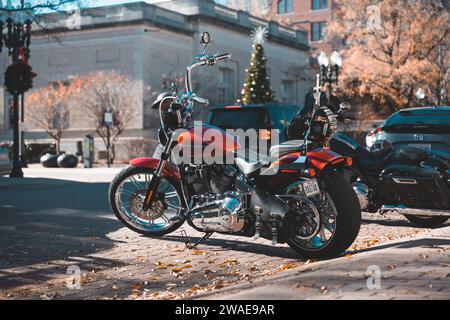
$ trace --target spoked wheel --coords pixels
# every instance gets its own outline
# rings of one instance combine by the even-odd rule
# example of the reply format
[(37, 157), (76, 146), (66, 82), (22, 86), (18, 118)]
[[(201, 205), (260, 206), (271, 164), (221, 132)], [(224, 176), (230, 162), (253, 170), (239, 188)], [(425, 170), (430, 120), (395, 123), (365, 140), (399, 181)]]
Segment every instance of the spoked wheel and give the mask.
[[(358, 200), (350, 184), (345, 180), (343, 176), (333, 171), (330, 171), (323, 174), (321, 178), (321, 194), (302, 201), (287, 202), (290, 206), (297, 208), (305, 213), (305, 218), (302, 224), (297, 227), (294, 234), (287, 243), (304, 257), (313, 258), (328, 258), (336, 256), (345, 251), (354, 241), (359, 233), (361, 222), (361, 212)], [(289, 195), (299, 193), (299, 184), (302, 182), (297, 182), (287, 187), (284, 194)]]
[(109, 197), (110, 205), (117, 218), (123, 222), (127, 227), (134, 231), (147, 236), (161, 236), (172, 232), (179, 228), (184, 222), (184, 219), (177, 218), (181, 211), (182, 203), (180, 193), (175, 183), (168, 178), (162, 179), (157, 191), (154, 203), (148, 211), (144, 211), (143, 207), (148, 185), (153, 175), (153, 171), (145, 168), (128, 167), (121, 171), (111, 183), (109, 191)]

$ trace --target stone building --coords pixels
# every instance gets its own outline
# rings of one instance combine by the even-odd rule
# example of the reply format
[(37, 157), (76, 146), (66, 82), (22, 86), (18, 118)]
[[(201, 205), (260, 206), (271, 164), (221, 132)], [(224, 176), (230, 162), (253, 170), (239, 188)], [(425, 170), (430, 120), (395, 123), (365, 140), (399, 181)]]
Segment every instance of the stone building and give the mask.
[[(187, 66), (201, 50), (199, 39), (201, 32), (208, 31), (212, 34), (216, 47), (222, 52), (231, 52), (234, 58), (215, 67), (198, 70), (194, 77), (194, 87), (198, 94), (209, 99), (213, 104), (234, 103), (240, 92), (250, 58), (251, 50), (250, 34), (253, 28), (264, 25), (270, 33), (265, 46), (272, 86), (279, 101), (300, 104), (310, 83), (302, 78), (302, 69), (307, 65), (309, 57), (307, 32), (281, 27), (277, 22), (262, 20), (242, 11), (237, 11), (217, 4), (210, 0), (181, 0), (163, 1), (159, 0), (152, 4), (142, 2), (85, 9), (80, 12), (47, 14), (40, 21), (53, 36), (36, 33), (32, 38), (30, 63), (38, 76), (35, 80), (35, 89), (57, 81), (70, 81), (71, 77), (101, 70), (114, 70), (142, 82), (142, 104), (136, 106), (136, 119), (121, 137), (118, 145), (126, 146), (132, 140), (155, 141), (158, 120), (144, 98), (144, 88), (151, 87), (154, 95), (162, 91), (165, 75), (173, 77), (183, 76)], [(85, 116), (73, 105), (70, 112), (70, 125), (63, 137), (62, 150), (74, 153), (76, 143), (87, 134), (93, 134), (93, 129), (86, 125)], [(9, 97), (3, 87), (3, 79), (0, 86), (0, 141), (11, 140), (12, 132), (10, 122)], [(29, 126), (25, 118), (26, 138), (27, 142), (51, 141), (45, 133)], [(2, 74), (10, 62), (5, 53), (0, 58), (0, 67)], [(106, 148), (98, 138), (95, 143), (98, 152)], [(127, 158), (122, 151), (118, 158)], [(75, 22), (81, 22), (80, 29)]]

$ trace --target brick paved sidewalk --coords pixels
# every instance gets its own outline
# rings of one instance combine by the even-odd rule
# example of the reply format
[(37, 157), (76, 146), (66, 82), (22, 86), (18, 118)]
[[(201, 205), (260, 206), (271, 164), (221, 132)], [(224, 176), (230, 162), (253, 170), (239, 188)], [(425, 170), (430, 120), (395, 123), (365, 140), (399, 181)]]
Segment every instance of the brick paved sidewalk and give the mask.
[[(292, 270), (312, 267), (323, 262), (304, 261), (293, 251), (284, 245), (272, 247), (269, 241), (216, 235), (196, 250), (186, 250), (179, 232), (160, 239), (144, 238), (124, 228), (106, 235), (114, 245), (111, 249), (96, 251), (87, 255), (77, 255), (77, 250), (72, 250), (67, 256), (41, 263), (0, 269), (1, 278), (9, 280), (8, 288), (2, 288), (0, 299), (163, 299), (191, 298), (203, 293), (242, 283), (250, 283)], [(376, 215), (365, 215), (365, 223), (358, 239), (349, 254), (355, 254), (361, 249), (367, 248), (391, 239), (402, 238), (406, 241), (427, 230), (412, 228), (404, 218), (394, 215), (383, 217)], [(81, 290), (70, 290), (65, 287), (68, 279), (67, 268), (75, 265), (81, 269)], [(84, 246), (95, 248), (105, 244), (105, 239), (90, 238), (85, 241)], [(200, 234), (189, 228), (185, 228), (189, 235), (198, 240)], [(347, 271), (336, 268), (336, 274), (343, 274)], [(319, 273), (317, 278), (310, 281), (318, 281), (323, 276)], [(417, 268), (413, 263), (406, 267)]]
[(450, 227), (445, 227), (411, 239), (394, 241), (374, 247), (361, 254), (320, 263), (299, 269), (280, 276), (262, 280), (250, 284), (227, 288), (215, 293), (198, 296), (201, 299), (221, 299), (225, 300), (248, 299), (260, 300), (265, 299), (409, 299), (450, 299)]
[[(51, 180), (48, 185), (40, 183), (33, 187), (33, 183), (19, 188), (4, 187), (0, 192), (0, 299), (174, 299), (191, 298), (240, 284), (251, 284), (274, 276), (318, 266), (324, 262), (306, 261), (285, 245), (272, 246), (270, 241), (234, 237), (215, 234), (212, 238), (199, 246), (198, 250), (186, 250), (179, 230), (163, 238), (145, 238), (123, 227), (110, 211), (106, 197), (109, 179), (116, 169), (91, 171), (80, 169), (70, 174), (56, 170), (45, 172), (47, 180)], [(430, 230), (413, 227), (404, 217), (391, 213), (384, 216), (365, 213), (360, 234), (348, 254), (353, 255), (348, 262), (363, 254), (357, 252), (397, 239), (408, 241)], [(68, 267), (80, 268), (80, 289), (67, 289), (67, 282), (73, 280), (73, 276), (67, 274)], [(193, 241), (198, 240), (202, 235), (188, 227), (184, 227)], [(42, 176), (39, 168), (29, 168), (26, 175)], [(399, 259), (410, 259), (408, 250), (399, 251)], [(412, 269), (423, 265), (412, 261), (404, 270)], [(338, 268), (334, 271), (337, 277), (345, 273)], [(310, 281), (320, 281), (321, 274), (316, 272), (317, 278)], [(392, 270), (403, 270), (398, 265)], [(324, 287), (323, 292), (333, 292)], [(359, 276), (367, 270), (360, 270)]]

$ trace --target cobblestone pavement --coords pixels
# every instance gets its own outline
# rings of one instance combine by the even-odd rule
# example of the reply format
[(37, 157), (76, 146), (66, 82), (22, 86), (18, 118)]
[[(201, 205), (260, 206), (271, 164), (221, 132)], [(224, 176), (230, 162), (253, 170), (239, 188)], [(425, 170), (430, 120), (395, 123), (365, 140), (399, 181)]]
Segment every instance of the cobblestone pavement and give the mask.
[(221, 299), (225, 300), (248, 299), (323, 299), (344, 300), (379, 299), (414, 299), (418, 300), (439, 299), (446, 300), (450, 299), (450, 227), (445, 227), (416, 237), (412, 239), (405, 239), (388, 242), (360, 254), (320, 263), (290, 271), (282, 275), (258, 281), (254, 283), (226, 288), (212, 293), (200, 295), (200, 299)]
[[(192, 298), (236, 285), (257, 283), (263, 279), (312, 268), (323, 263), (303, 259), (285, 245), (272, 246), (270, 241), (215, 235), (195, 250), (186, 250), (180, 230), (160, 239), (145, 238), (123, 227), (110, 212), (105, 198), (107, 183), (78, 183), (48, 186), (35, 190), (31, 186), (17, 189), (6, 187), (0, 190), (0, 299), (169, 299)], [(383, 216), (365, 213), (361, 233), (354, 245), (346, 254), (345, 258), (352, 259), (373, 247), (395, 239), (409, 240), (431, 230), (415, 228), (403, 217), (392, 213)], [(188, 227), (183, 227), (194, 242), (202, 235)], [(412, 274), (416, 268), (427, 266), (410, 264)], [(408, 255), (408, 251), (401, 251), (402, 255)], [(435, 292), (441, 292), (437, 286)]]

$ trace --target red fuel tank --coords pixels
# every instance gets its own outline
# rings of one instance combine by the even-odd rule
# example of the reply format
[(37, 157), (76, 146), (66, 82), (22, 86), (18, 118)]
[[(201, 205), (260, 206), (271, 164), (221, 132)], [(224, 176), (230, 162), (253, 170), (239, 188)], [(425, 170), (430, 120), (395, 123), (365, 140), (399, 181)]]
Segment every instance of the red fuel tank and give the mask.
[(199, 156), (194, 153), (200, 152), (205, 156), (209, 156), (215, 157), (217, 152), (219, 152), (225, 157), (230, 153), (234, 153), (241, 147), (236, 137), (217, 127), (203, 124), (204, 125), (192, 127), (179, 135), (178, 136), (178, 144), (180, 149), (184, 151), (189, 150), (192, 157), (197, 156), (197, 160)]

